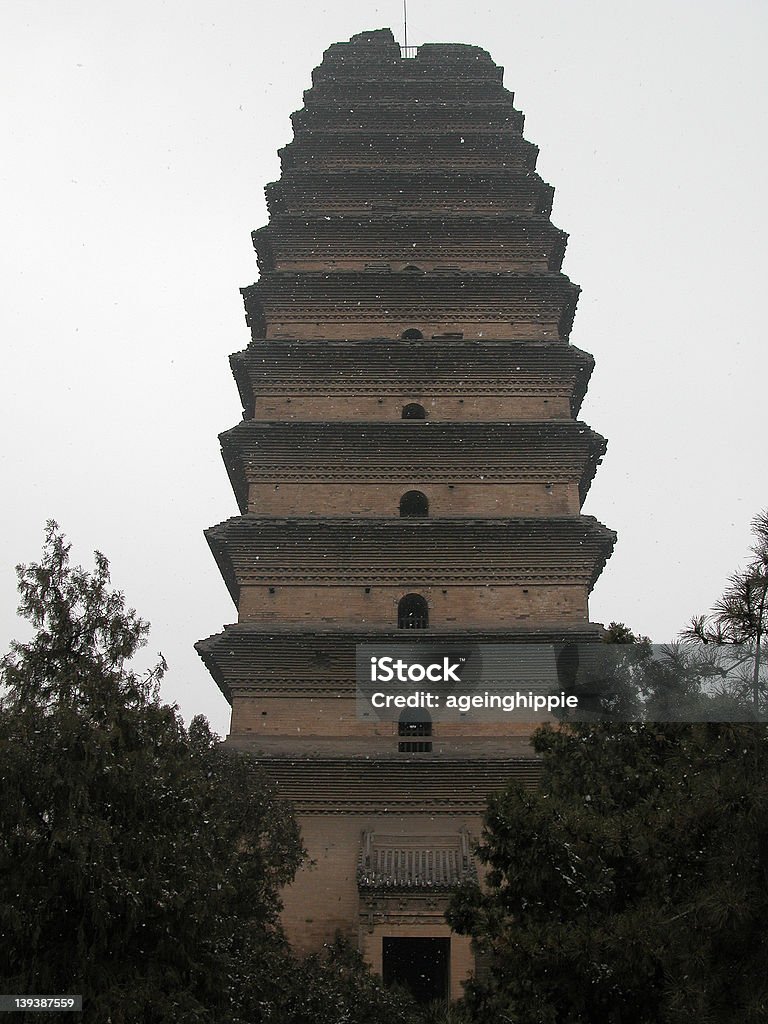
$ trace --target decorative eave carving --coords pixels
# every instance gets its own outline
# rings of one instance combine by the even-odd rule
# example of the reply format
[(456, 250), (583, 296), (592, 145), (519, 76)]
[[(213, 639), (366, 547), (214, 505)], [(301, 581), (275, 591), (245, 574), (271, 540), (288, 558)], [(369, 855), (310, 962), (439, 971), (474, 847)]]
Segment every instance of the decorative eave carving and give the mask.
[(364, 218), (333, 214), (312, 216), (274, 215), (269, 225), (251, 233), (262, 273), (273, 270), (281, 259), (321, 260), (329, 271), (334, 272), (334, 261), (352, 257), (377, 263), (392, 261), (392, 270), (414, 263), (422, 265), (439, 260), (440, 266), (454, 262), (456, 269), (471, 261), (495, 260), (500, 269), (530, 269), (530, 263), (553, 272), (560, 271), (568, 235), (538, 215), (516, 214), (468, 214), (456, 219), (368, 212)]
[(580, 289), (562, 274), (513, 272), (504, 274), (458, 273), (452, 275), (420, 274), (416, 286), (414, 277), (407, 274), (338, 273), (334, 274), (274, 272), (266, 275), (257, 283), (242, 289), (247, 321), (256, 337), (262, 337), (268, 324), (280, 323), (287, 332), (290, 324), (303, 324), (347, 322), (400, 325), (409, 322), (458, 320), (469, 323), (513, 323), (543, 330), (549, 328), (562, 340), (566, 340), (570, 332)]
[(291, 802), (298, 812), (315, 814), (374, 813), (386, 812), (401, 814), (445, 813), (453, 816), (462, 812), (481, 814), (485, 811), (489, 794), (502, 789), (514, 781), (532, 789), (538, 786), (542, 764), (537, 757), (499, 759), (439, 758), (433, 755), (429, 760), (404, 759), (401, 754), (399, 758), (265, 758), (260, 763), (281, 797)]
[(533, 171), (522, 170), (496, 174), (412, 174), (386, 175), (359, 174), (355, 175), (327, 174), (323, 176), (306, 172), (295, 172), (266, 187), (267, 204), (271, 215), (284, 214), (298, 216), (344, 214), (353, 217), (375, 213), (420, 214), (438, 210), (450, 220), (466, 214), (533, 214), (547, 216), (551, 212), (554, 190)]
[(403, 104), (394, 109), (387, 106), (353, 107), (354, 100), (344, 108), (318, 107), (296, 111), (291, 116), (296, 139), (310, 138), (314, 133), (379, 136), (383, 134), (395, 136), (466, 133), (474, 135), (495, 133), (521, 135), (524, 119), (522, 113), (509, 104), (498, 103), (492, 107), (470, 106), (460, 107), (435, 103), (415, 108), (413, 104)]
[(343, 395), (380, 396), (422, 391), (437, 395), (478, 395), (499, 396), (518, 395), (569, 396), (573, 416), (577, 415), (595, 362), (592, 356), (575, 347), (557, 342), (525, 343), (514, 341), (476, 341), (446, 340), (417, 343), (397, 340), (376, 339), (368, 341), (258, 341), (229, 358), (248, 419), (253, 416), (255, 398), (270, 395)]
[(500, 585), (579, 585), (591, 590), (613, 548), (616, 535), (591, 517), (564, 517), (495, 519), (422, 519), (266, 518), (245, 514), (207, 530), (205, 535), (236, 604), (242, 585), (387, 585), (391, 586)]
[(578, 482), (582, 501), (608, 443), (585, 424), (577, 422), (511, 423), (451, 423), (420, 421), (398, 421), (389, 423), (331, 422), (269, 422), (247, 421), (220, 435), (223, 457), (242, 511), (247, 511), (247, 487), (254, 482), (362, 482), (383, 483), (418, 480), (426, 482), (486, 484), (514, 481), (537, 483)]
[(459, 159), (470, 164), (500, 167), (510, 159), (514, 160), (527, 147), (520, 135), (511, 133), (504, 135), (494, 132), (475, 131), (463, 133), (459, 131), (435, 130), (431, 133), (387, 134), (365, 137), (357, 133), (303, 133), (296, 139), (280, 149), (278, 153), (286, 169), (320, 158), (324, 160), (340, 159), (361, 165), (414, 164), (419, 166), (432, 165), (433, 160), (449, 161)]
[(370, 107), (388, 109), (393, 107), (410, 108), (416, 103), (429, 107), (449, 105), (460, 110), (465, 107), (506, 106), (514, 102), (514, 93), (506, 89), (499, 80), (483, 79), (470, 80), (445, 77), (440, 81), (424, 77), (417, 78), (401, 77), (375, 78), (375, 72), (367, 79), (358, 76), (352, 85), (341, 78), (329, 78), (317, 82), (303, 93), (306, 108), (318, 109), (359, 108), (364, 109)]
[(419, 123), (419, 119), (433, 119), (441, 123), (449, 122), (457, 117), (474, 128), (480, 123), (503, 123), (506, 118), (520, 114), (514, 106), (514, 95), (502, 87), (484, 88), (482, 96), (458, 83), (451, 83), (455, 86), (451, 97), (443, 96), (435, 89), (420, 89), (420, 96), (415, 96), (412, 88), (399, 95), (393, 90), (383, 92), (362, 87), (350, 91), (340, 84), (335, 88), (329, 86), (312, 88), (303, 92), (304, 106), (291, 115), (292, 124), (307, 128), (324, 124), (363, 129), (369, 125), (379, 131), (382, 115), (396, 132), (401, 124)]
[[(294, 697), (328, 695), (353, 696), (355, 691), (355, 648), (357, 644), (376, 643), (389, 644), (403, 641), (403, 632), (391, 629), (312, 629), (299, 625), (281, 627), (244, 622), (226, 626), (223, 631), (198, 642), (194, 647), (227, 700), (231, 703), (234, 695), (287, 696)], [(601, 627), (595, 624), (566, 627), (541, 623), (534, 629), (465, 629), (461, 631), (434, 628), (408, 632), (408, 643), (432, 645), (436, 643), (547, 644), (596, 642), (601, 636)]]
[(478, 171), (493, 171), (505, 166), (518, 169), (533, 169), (536, 160), (532, 144), (520, 139), (512, 142), (502, 150), (489, 148), (487, 144), (482, 148), (462, 146), (458, 153), (454, 144), (443, 145), (442, 140), (427, 149), (414, 144), (384, 153), (362, 147), (319, 150), (306, 145), (294, 150), (291, 144), (278, 151), (284, 171), (301, 168), (311, 171), (324, 171), (353, 172), (357, 170), (377, 170), (384, 164), (402, 170), (420, 170), (427, 160), (433, 169)]

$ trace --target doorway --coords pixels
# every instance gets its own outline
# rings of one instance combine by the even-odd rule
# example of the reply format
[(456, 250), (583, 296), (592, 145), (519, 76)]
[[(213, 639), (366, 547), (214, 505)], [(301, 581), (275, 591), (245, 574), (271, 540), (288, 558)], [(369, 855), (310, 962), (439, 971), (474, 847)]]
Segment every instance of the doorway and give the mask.
[(418, 1003), (427, 1003), (436, 1000), (449, 999), (450, 938), (385, 938), (383, 940), (383, 978), (385, 985), (399, 984), (409, 990)]

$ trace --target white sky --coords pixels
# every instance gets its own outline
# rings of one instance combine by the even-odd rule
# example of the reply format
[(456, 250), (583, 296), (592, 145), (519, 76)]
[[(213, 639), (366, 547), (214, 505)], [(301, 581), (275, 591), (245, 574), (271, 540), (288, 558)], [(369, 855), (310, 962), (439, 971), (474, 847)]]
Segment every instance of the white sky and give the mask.
[[(2, 264), (2, 466), (4, 523), (0, 536), (0, 649), (27, 631), (16, 618), (14, 563), (39, 556), (45, 519), (56, 518), (74, 544), (75, 561), (89, 563), (93, 547), (109, 556), (115, 583), (153, 627), (149, 651), (162, 650), (170, 664), (163, 695), (179, 702), (186, 717), (202, 711), (225, 734), (229, 709), (191, 646), (236, 617), (203, 536), (202, 529), (236, 513), (216, 435), (239, 421), (241, 409), (226, 357), (249, 342), (238, 288), (256, 278), (249, 230), (266, 222), (263, 185), (279, 176), (277, 149), (291, 139), (290, 119), (326, 46), (365, 29), (389, 26), (401, 37), (401, 2), (243, 2), (239, 0), (4, 0), (0, 33)], [(571, 341), (596, 355), (597, 366), (581, 417), (609, 439), (609, 451), (584, 509), (619, 532), (617, 549), (591, 598), (593, 620), (622, 620), (660, 642), (672, 638), (693, 613), (706, 610), (747, 554), (750, 518), (768, 503), (764, 442), (767, 371), (762, 259), (766, 225), (767, 4), (760, 2), (480, 2), (409, 0), (409, 42), (469, 42), (489, 49), (526, 116), (526, 136), (540, 147), (539, 171), (556, 189), (553, 221), (571, 234), (564, 270), (583, 288)]]

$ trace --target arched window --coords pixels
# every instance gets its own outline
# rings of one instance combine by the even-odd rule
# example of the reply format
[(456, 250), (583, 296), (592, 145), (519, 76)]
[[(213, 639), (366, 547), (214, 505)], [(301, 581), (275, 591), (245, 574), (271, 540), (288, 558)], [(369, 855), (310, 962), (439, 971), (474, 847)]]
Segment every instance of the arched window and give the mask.
[(398, 629), (427, 629), (429, 624), (428, 608), (426, 600), (420, 595), (411, 593), (401, 598), (398, 604)]
[(428, 711), (424, 710), (405, 709), (401, 714), (398, 723), (398, 752), (432, 752), (432, 743), (424, 738), (432, 736), (432, 721)]
[(410, 403), (403, 407), (401, 417), (403, 419), (418, 420), (422, 420), (426, 418), (426, 411), (424, 407), (417, 403)]
[(401, 339), (410, 341), (423, 339), (423, 333), (415, 328), (410, 328), (403, 332), (401, 336)]
[(401, 497), (399, 508), (401, 517), (427, 517), (429, 514), (429, 503), (427, 497), (421, 492), (417, 490), (412, 490), (407, 492)]

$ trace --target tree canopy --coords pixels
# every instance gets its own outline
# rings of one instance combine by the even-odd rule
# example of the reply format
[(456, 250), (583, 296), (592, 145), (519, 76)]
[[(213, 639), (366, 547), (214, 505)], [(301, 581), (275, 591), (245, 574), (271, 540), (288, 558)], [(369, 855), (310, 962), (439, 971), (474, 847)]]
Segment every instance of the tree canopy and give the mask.
[(92, 573), (70, 564), (70, 548), (55, 523), (49, 523), (41, 561), (17, 568), (22, 613), (36, 630), (30, 641), (14, 644), (2, 663), (3, 694), (0, 707), (0, 947), (1, 991), (25, 994), (83, 994), (85, 1021), (116, 1024), (261, 1024), (409, 1024), (414, 1018), (410, 1001), (383, 989), (354, 953), (337, 944), (326, 955), (302, 961), (293, 956), (279, 926), (280, 888), (291, 879), (304, 854), (291, 810), (277, 800), (253, 759), (224, 750), (201, 717), (186, 729), (177, 710), (160, 702), (157, 687), (165, 667), (163, 660), (143, 675), (131, 669), (131, 659), (146, 644), (148, 627), (110, 585), (108, 561), (98, 553)]
[(684, 1024), (745, 1024), (768, 1020), (768, 982), (764, 970), (768, 949), (768, 733), (764, 724), (599, 724), (539, 729), (532, 743), (543, 759), (542, 785), (535, 793), (515, 786), (490, 799), (478, 855), (487, 872), (483, 888), (467, 885), (453, 899), (448, 918), (455, 930), (470, 934), (490, 964), (487, 976), (469, 985), (466, 1004), (472, 1020), (486, 1024)]
[[(642, 712), (643, 721), (566, 722), (556, 729), (546, 726), (534, 733), (533, 746), (542, 758), (542, 783), (535, 793), (515, 786), (491, 798), (477, 855), (487, 871), (482, 887), (468, 884), (454, 897), (447, 917), (457, 931), (470, 934), (489, 964), (488, 971), (468, 986), (465, 1006), (471, 1020), (485, 1024), (752, 1024), (768, 1020), (768, 929), (768, 726), (756, 720), (765, 710), (764, 660), (768, 606), (768, 512), (753, 520), (755, 542), (748, 567), (732, 577), (710, 616), (697, 616), (683, 635), (684, 645), (665, 648), (653, 658), (649, 641), (616, 622), (607, 629), (607, 642), (624, 646), (580, 664), (566, 645), (561, 654), (563, 679), (615, 719)], [(734, 680), (733, 668), (747, 670)]]
[(113, 1022), (238, 1019), (235, 969), (246, 953), (274, 954), (282, 941), (277, 923), (279, 886), (290, 880), (302, 856), (297, 826), (268, 789), (252, 761), (223, 752), (202, 718), (186, 729), (176, 709), (160, 703), (157, 691), (164, 661), (142, 675), (130, 669), (130, 660), (146, 642), (148, 627), (111, 587), (107, 560), (97, 552), (94, 572), (70, 566), (68, 545), (54, 523), (49, 523), (42, 561), (18, 568), (21, 611), (36, 629), (28, 643), (15, 643), (1, 664), (5, 690), (0, 707), (0, 759), (2, 774), (0, 859), (4, 884), (0, 901), (0, 926), (5, 954), (0, 970), (5, 991), (83, 993), (89, 1019)]

